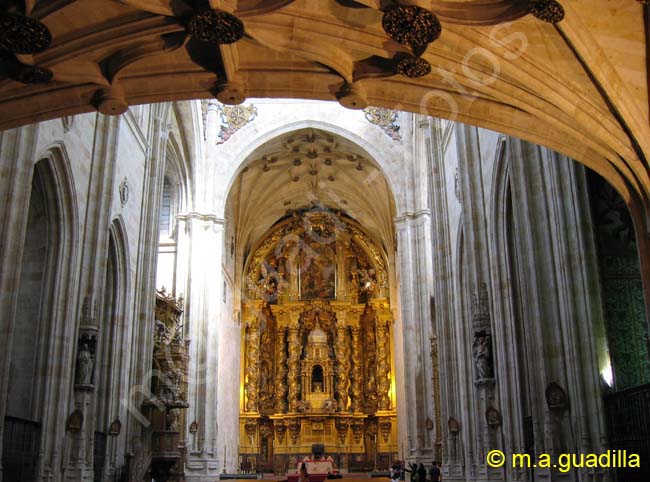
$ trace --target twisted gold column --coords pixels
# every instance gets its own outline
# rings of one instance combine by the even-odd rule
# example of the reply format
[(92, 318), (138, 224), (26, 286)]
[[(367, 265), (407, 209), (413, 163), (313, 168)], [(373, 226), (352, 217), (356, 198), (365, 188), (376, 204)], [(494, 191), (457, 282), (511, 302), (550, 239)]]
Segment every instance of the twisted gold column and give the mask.
[(259, 369), (259, 322), (257, 316), (248, 323), (247, 332), (246, 355), (247, 362), (246, 369), (246, 411), (251, 412), (256, 411), (257, 407), (258, 397)]
[(352, 383), (350, 393), (352, 401), (351, 404), (352, 411), (356, 412), (361, 410), (362, 399), (362, 360), (363, 358), (360, 335), (360, 328), (356, 326), (351, 327), (352, 341), (352, 356), (353, 361), (352, 378)]
[(350, 364), (350, 357), (347, 327), (339, 320), (337, 323), (336, 355), (338, 364), (337, 379), (337, 391), (339, 399), (339, 411), (345, 411), (348, 407), (348, 392)]
[(283, 327), (279, 327), (276, 338), (276, 355), (275, 357), (277, 365), (275, 387), (275, 408), (276, 412), (286, 413), (287, 409), (286, 397), (288, 392), (286, 381), (288, 371), (287, 362), (287, 358), (285, 349), (286, 337), (286, 329)]
[(389, 320), (380, 317), (377, 324), (377, 378), (378, 402), (380, 410), (390, 410), (390, 399), (389, 395), (390, 387), (390, 368), (389, 357), (390, 353), (389, 338)]
[(301, 345), (299, 337), (299, 331), (298, 324), (291, 323), (288, 330), (289, 336), (288, 340), (289, 344), (288, 375), (288, 392), (289, 410), (293, 411), (297, 410), (299, 393), (299, 362), (301, 349)]

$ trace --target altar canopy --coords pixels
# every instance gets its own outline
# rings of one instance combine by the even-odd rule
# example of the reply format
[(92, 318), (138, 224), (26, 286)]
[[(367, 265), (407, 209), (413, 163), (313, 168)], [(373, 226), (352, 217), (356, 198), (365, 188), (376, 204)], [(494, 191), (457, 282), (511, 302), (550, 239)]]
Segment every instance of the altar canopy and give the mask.
[(377, 459), (389, 461), (397, 451), (396, 416), (394, 389), (391, 304), (389, 298), (387, 263), (385, 254), (357, 222), (340, 212), (322, 209), (307, 209), (293, 212), (270, 229), (250, 255), (246, 263), (242, 312), (242, 357), (244, 363), (240, 420), (240, 457), (245, 458), (255, 457), (258, 469), (264, 468), (282, 474), (289, 472), (311, 452), (312, 443), (324, 444), (326, 453), (336, 454), (333, 463), (342, 470), (365, 470), (373, 467)]

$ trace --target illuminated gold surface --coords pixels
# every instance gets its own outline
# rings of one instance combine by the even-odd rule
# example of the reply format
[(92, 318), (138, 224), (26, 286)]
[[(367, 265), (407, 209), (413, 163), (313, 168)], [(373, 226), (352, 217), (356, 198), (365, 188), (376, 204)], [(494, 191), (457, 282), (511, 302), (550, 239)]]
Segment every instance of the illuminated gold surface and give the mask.
[[(254, 300), (244, 303), (242, 330), (243, 388), (240, 418), (240, 459), (251, 464), (273, 465), (276, 473), (292, 469), (302, 456), (311, 453), (312, 444), (325, 444), (325, 454), (338, 454), (343, 470), (350, 463), (374, 463), (375, 452), (389, 456), (397, 452), (397, 430), (392, 359), (392, 320), (390, 302), (386, 296), (387, 278), (385, 255), (353, 220), (331, 212), (305, 211), (273, 227), (251, 255), (246, 266), (245, 292)], [(302, 267), (312, 268), (310, 289), (300, 291)], [(329, 280), (336, 280), (333, 300)], [(328, 250), (319, 249), (320, 242), (327, 245)]]

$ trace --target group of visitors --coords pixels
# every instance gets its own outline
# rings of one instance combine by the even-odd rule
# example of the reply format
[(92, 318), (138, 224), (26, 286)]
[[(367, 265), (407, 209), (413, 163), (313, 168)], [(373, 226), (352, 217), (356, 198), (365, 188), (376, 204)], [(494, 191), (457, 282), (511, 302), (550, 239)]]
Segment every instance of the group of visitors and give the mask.
[[(422, 462), (419, 465), (415, 463), (409, 463), (409, 468), (404, 467), (402, 462), (395, 462), (390, 469), (390, 476), (393, 481), (405, 480), (405, 472), (410, 472), (410, 482), (441, 482), (441, 472), (437, 461), (433, 461), (431, 467), (427, 470)], [(427, 479), (427, 471), (429, 476)]]

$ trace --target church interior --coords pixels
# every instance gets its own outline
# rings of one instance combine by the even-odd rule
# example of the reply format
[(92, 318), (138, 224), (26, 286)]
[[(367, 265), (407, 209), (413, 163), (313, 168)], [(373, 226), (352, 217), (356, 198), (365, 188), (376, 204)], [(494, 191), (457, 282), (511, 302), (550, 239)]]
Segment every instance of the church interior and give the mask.
[(205, 482), (258, 479), (298, 482), (389, 477), (396, 467), (439, 464), (442, 479), (405, 474), (413, 481), (630, 482), (650, 481), (650, 1), (633, 0), (7, 0), (0, 9), (0, 482)]

